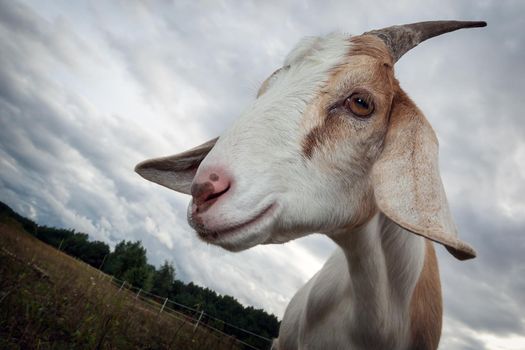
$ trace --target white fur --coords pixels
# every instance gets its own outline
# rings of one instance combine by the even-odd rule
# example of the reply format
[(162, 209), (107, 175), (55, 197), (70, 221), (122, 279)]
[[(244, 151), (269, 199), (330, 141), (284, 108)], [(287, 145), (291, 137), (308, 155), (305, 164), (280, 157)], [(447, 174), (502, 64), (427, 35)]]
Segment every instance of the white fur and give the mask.
[[(276, 75), (267, 91), (255, 101), (221, 137), (200, 166), (195, 177), (211, 168), (220, 167), (232, 175), (234, 182), (226, 195), (220, 198), (220, 205), (202, 217), (204, 224), (209, 224), (218, 229), (244, 222), (256, 216), (271, 204), (275, 205), (267, 216), (248, 229), (218, 239), (214, 243), (231, 250), (242, 250), (261, 243), (284, 242), (307, 233), (293, 222), (289, 222), (288, 218), (300, 217), (309, 221), (301, 224), (311, 232), (312, 225), (319, 226), (330, 213), (324, 205), (326, 200), (334, 200), (338, 190), (327, 183), (326, 175), (314, 167), (306, 171), (311, 165), (304, 161), (301, 151), (301, 142), (307, 131), (302, 125), (306, 108), (329, 79), (330, 70), (345, 60), (349, 47), (348, 35), (332, 34), (324, 38), (312, 38), (301, 42), (286, 59), (284, 67)], [(317, 189), (312, 186), (312, 175), (316, 177)], [(333, 193), (327, 193), (327, 188), (333, 188)], [(294, 227), (293, 232), (288, 229)]]
[(419, 277), (423, 265), (425, 253), (425, 243), (423, 238), (410, 234), (378, 213), (367, 225), (352, 232), (339, 232), (331, 237), (339, 246), (320, 271), (304, 286), (299, 290), (288, 305), (281, 325), (279, 337), (274, 347), (276, 349), (406, 349), (409, 344), (410, 318), (410, 297)]

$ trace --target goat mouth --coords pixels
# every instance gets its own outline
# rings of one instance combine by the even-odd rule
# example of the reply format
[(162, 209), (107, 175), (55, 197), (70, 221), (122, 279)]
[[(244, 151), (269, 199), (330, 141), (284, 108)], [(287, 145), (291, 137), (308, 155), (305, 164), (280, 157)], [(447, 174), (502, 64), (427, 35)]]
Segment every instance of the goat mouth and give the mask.
[(210, 242), (214, 241), (225, 236), (229, 236), (239, 232), (248, 227), (258, 223), (270, 213), (275, 208), (275, 203), (272, 203), (260, 212), (259, 213), (244, 221), (233, 225), (216, 229), (212, 229), (206, 228), (202, 221), (195, 217), (190, 217), (189, 220), (190, 226), (192, 226), (203, 240)]

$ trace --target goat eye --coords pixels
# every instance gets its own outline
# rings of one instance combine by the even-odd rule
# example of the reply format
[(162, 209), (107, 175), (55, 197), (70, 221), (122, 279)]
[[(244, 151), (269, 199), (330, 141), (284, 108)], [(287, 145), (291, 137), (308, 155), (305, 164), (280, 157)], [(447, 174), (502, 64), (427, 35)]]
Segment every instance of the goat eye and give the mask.
[(374, 105), (371, 97), (367, 94), (360, 93), (356, 93), (347, 98), (344, 102), (344, 106), (349, 110), (355, 115), (359, 117), (367, 117), (373, 113), (374, 109)]

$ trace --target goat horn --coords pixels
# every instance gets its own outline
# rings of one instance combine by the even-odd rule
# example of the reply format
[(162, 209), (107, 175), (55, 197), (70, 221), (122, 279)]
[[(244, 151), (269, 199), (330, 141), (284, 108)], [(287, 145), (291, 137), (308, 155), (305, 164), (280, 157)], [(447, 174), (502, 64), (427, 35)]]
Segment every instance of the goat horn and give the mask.
[(391, 53), (392, 57), (395, 63), (408, 51), (427, 39), (463, 28), (484, 27), (487, 25), (485, 21), (428, 21), (409, 24), (388, 27), (363, 33), (377, 36), (385, 42)]

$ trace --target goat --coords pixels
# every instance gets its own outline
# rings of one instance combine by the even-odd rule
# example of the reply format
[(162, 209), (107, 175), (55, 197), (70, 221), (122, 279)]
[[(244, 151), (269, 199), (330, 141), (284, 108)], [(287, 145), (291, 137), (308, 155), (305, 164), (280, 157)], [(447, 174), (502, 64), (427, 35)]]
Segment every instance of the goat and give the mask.
[(339, 246), (320, 271), (299, 290), (288, 305), (273, 347), (280, 350), (305, 349), (436, 349), (441, 335), (442, 315), (442, 297), (437, 261), (432, 241), (442, 244), (452, 255), (461, 260), (475, 257), (474, 249), (458, 239), (438, 170), (438, 143), (434, 131), (422, 113), (400, 87), (394, 75), (393, 65), (403, 54), (426, 39), (462, 28), (486, 26), (486, 22), (448, 21), (430, 21), (390, 27), (351, 37), (337, 33), (302, 40), (288, 55), (283, 65), (262, 84), (256, 99), (232, 126), (218, 138), (178, 155), (148, 160), (137, 165), (136, 170), (144, 178), (193, 197), (188, 209), (188, 220), (201, 239), (231, 251), (240, 251), (260, 244), (281, 243), (315, 232), (323, 233)]

